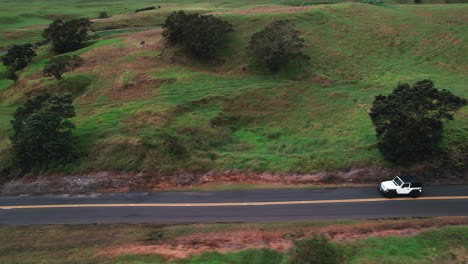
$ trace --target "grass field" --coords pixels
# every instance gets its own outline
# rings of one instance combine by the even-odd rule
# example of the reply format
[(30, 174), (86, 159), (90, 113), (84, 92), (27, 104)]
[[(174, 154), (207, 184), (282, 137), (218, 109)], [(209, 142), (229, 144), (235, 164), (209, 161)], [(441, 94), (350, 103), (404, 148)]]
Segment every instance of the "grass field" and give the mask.
[[(0, 29), (2, 36), (0, 46), (40, 39), (41, 29), (16, 30), (21, 27), (48, 24), (52, 18), (95, 17), (99, 11), (122, 16), (94, 22), (97, 29), (127, 27), (119, 30), (97, 32), (99, 38), (83, 49), (75, 52), (85, 59), (85, 65), (69, 74), (60, 82), (42, 76), (41, 71), (45, 63), (53, 54), (48, 46), (39, 47), (37, 58), (21, 73), (16, 84), (1, 77), (5, 68), (0, 68), (0, 120), (1, 124), (0, 149), (8, 148), (8, 121), (14, 108), (29, 96), (44, 92), (71, 92), (75, 95), (77, 140), (85, 156), (71, 164), (49, 171), (71, 173), (101, 170), (139, 171), (143, 170), (164, 172), (185, 171), (198, 172), (230, 170), (304, 173), (369, 166), (392, 166), (383, 159), (377, 148), (374, 130), (367, 113), (374, 96), (391, 91), (400, 82), (412, 83), (425, 78), (431, 78), (438, 88), (448, 89), (458, 96), (468, 97), (467, 72), (466, 15), (468, 8), (466, 4), (388, 5), (383, 7), (357, 3), (311, 5), (275, 1), (167, 1), (168, 7), (146, 13), (131, 14), (134, 9), (150, 5), (149, 1), (136, 4), (127, 1), (87, 2), (68, 0), (48, 4), (55, 8), (45, 8), (45, 2), (35, 1), (27, 8), (21, 3), (0, 1), (7, 8), (0, 11), (0, 17), (5, 20)], [(179, 9), (201, 12), (225, 12), (216, 16), (233, 23), (234, 29), (213, 61), (195, 61), (178, 48), (163, 49), (160, 25), (169, 11)], [(305, 53), (311, 57), (311, 64), (306, 67), (294, 66), (278, 75), (269, 75), (252, 65), (246, 51), (250, 36), (278, 18), (291, 20), (304, 37), (306, 45)], [(468, 141), (468, 111), (465, 107), (456, 116), (456, 120), (446, 124), (443, 146), (453, 155), (462, 155)], [(184, 154), (172, 157), (162, 146), (169, 139), (177, 141)], [(271, 13), (273, 9), (299, 5), (310, 6), (293, 12), (281, 11)], [(255, 8), (260, 6), (274, 8), (242, 14), (234, 10)], [(240, 70), (243, 65), (251, 65), (247, 73)]]
[[(236, 224), (180, 224), (176, 225), (158, 224), (101, 224), (79, 225), (57, 225), (14, 227), (0, 226), (0, 261), (8, 263), (13, 262), (51, 263), (60, 262), (95, 263), (169, 263), (178, 264), (187, 263), (222, 264), (227, 263), (232, 264), (255, 263), (284, 264), (288, 263), (288, 249), (278, 250), (270, 249), (275, 246), (274, 238), (289, 244), (294, 237), (305, 238), (310, 237), (309, 233), (340, 234), (368, 234), (358, 239), (331, 240), (339, 247), (344, 263), (383, 263), (387, 264), (400, 263), (460, 263), (466, 256), (468, 248), (468, 226), (447, 226), (439, 228), (431, 228), (415, 235), (397, 236), (389, 234), (382, 236), (387, 231), (409, 228), (413, 230), (417, 227), (443, 226), (452, 221), (463, 221), (462, 218), (430, 218), (424, 219), (341, 221), (326, 221)], [(215, 249), (220, 243), (215, 238), (217, 233), (220, 238), (224, 234), (245, 239), (244, 247), (235, 250), (235, 241), (230, 251), (222, 253), (218, 252), (204, 252), (203, 248), (211, 244)], [(185, 254), (183, 250), (193, 250), (186, 257), (178, 258), (152, 253), (164, 248), (170, 249), (173, 243), (173, 251), (167, 250), (168, 254)], [(138, 253), (128, 254), (124, 249), (138, 248)], [(205, 236), (212, 239), (208, 242), (202, 240)], [(185, 248), (184, 244), (190, 242), (191, 247)], [(229, 239), (224, 239), (224, 244), (230, 244)], [(384, 233), (374, 233), (381, 229)], [(263, 242), (264, 248), (258, 248)], [(187, 241), (195, 237), (199, 238)]]

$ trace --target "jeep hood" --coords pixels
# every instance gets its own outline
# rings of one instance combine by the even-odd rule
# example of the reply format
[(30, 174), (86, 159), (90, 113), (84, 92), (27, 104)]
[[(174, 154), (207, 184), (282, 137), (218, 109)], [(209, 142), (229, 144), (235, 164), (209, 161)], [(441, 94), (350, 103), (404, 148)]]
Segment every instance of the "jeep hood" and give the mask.
[(393, 181), (385, 181), (381, 183), (382, 188), (385, 190), (392, 189), (396, 189), (398, 186), (395, 185)]

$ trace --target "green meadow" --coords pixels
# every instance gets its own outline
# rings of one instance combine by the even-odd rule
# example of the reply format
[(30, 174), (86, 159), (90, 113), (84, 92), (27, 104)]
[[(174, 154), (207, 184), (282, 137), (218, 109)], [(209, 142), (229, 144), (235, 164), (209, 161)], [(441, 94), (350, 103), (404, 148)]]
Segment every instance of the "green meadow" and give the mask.
[[(376, 146), (377, 140), (367, 111), (376, 95), (388, 93), (399, 83), (431, 79), (439, 89), (447, 89), (459, 96), (468, 97), (467, 23), (468, 4), (426, 1), (418, 6), (408, 1), (389, 1), (383, 6), (358, 3), (265, 0), (251, 1), (211, 1), (177, 0), (161, 3), (161, 9), (133, 14), (134, 9), (155, 4), (150, 1), (131, 2), (127, 1), (1, 1), (0, 46), (41, 40), (42, 28), (19, 29), (25, 27), (48, 24), (55, 18), (96, 17), (100, 10), (119, 17), (95, 21), (96, 37), (87, 47), (72, 53), (84, 57), (85, 65), (65, 75), (61, 82), (41, 74), (44, 63), (54, 55), (49, 44), (37, 49), (38, 55), (30, 65), (20, 73), (18, 81), (14, 83), (3, 77), (4, 68), (0, 68), (0, 148), (2, 159), (8, 159), (10, 129), (8, 123), (16, 106), (40, 92), (70, 92), (74, 94), (76, 111), (76, 142), (83, 155), (74, 162), (46, 172), (71, 173), (102, 170), (175, 172), (180, 171), (203, 172), (235, 169), (257, 172), (294, 172), (301, 173), (371, 166), (394, 166), (384, 160)], [(232, 23), (234, 27), (213, 61), (198, 61), (190, 57), (179, 47), (164, 48), (160, 27), (169, 12), (180, 9), (198, 13), (221, 12), (217, 16)], [(279, 74), (271, 75), (253, 65), (246, 51), (250, 36), (276, 19), (291, 20), (305, 39), (304, 53), (311, 57), (310, 65), (293, 65)], [(468, 110), (464, 107), (445, 128), (443, 145), (449, 155), (459, 162), (466, 150), (468, 139)], [(252, 12), (238, 12), (247, 9)]]

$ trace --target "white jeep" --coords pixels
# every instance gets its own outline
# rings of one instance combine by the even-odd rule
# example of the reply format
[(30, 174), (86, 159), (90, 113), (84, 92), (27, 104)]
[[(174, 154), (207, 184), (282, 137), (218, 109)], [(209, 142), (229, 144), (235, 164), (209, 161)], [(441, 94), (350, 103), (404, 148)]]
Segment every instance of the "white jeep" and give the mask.
[(397, 176), (392, 180), (388, 181), (384, 181), (379, 184), (379, 191), (385, 195), (385, 197), (391, 198), (395, 197), (399, 195), (408, 195), (411, 197), (416, 198), (422, 194), (422, 183), (417, 177), (413, 176)]

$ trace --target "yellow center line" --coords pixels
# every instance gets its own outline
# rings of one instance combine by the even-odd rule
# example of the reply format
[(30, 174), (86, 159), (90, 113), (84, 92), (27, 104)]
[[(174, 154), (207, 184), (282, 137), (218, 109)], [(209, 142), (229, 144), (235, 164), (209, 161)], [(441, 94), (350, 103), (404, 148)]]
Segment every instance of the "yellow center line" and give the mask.
[(0, 209), (21, 209), (44, 208), (65, 208), (88, 207), (202, 207), (225, 206), (244, 206), (267, 205), (286, 205), (309, 204), (317, 204), (340, 203), (370, 202), (392, 201), (411, 200), (409, 201), (428, 200), (439, 200), (462, 199), (468, 199), (468, 196), (446, 196), (442, 197), (431, 197), (409, 198), (398, 198), (392, 199), (384, 198), (362, 199), (352, 199), (330, 200), (297, 201), (260, 202), (250, 202), (216, 203), (152, 203), (130, 204), (72, 204), (50, 205), (29, 205), (7, 206), (0, 206)]

